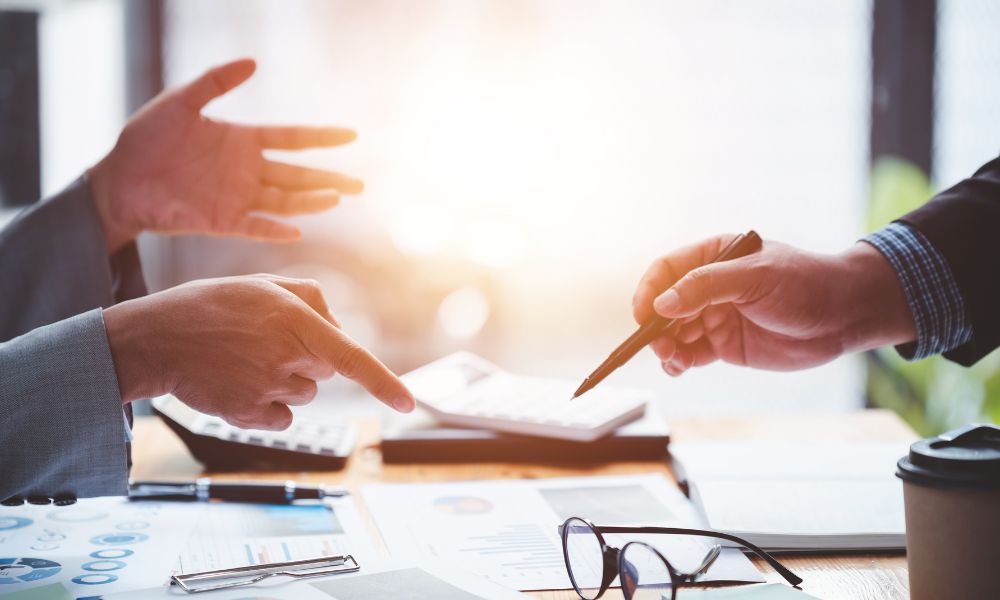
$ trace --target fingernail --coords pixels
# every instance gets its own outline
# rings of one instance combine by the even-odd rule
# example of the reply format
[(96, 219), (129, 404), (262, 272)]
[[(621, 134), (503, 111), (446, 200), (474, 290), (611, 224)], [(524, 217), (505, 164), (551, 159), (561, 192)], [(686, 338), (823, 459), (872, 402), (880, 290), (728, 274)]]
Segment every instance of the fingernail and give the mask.
[(406, 396), (401, 396), (393, 400), (393, 404), (394, 408), (400, 412), (408, 413), (412, 411), (414, 404), (413, 400)]
[(657, 312), (661, 314), (671, 314), (680, 308), (680, 300), (677, 292), (671, 289), (657, 297), (654, 302), (654, 307)]

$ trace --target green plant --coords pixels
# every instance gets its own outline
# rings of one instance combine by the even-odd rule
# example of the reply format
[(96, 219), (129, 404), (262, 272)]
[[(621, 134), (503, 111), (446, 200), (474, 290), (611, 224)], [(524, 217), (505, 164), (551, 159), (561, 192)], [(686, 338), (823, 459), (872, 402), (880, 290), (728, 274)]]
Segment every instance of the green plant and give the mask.
[[(938, 356), (914, 362), (906, 362), (891, 347), (867, 353), (866, 358), (868, 373), (866, 391), (870, 404), (894, 410), (922, 435), (932, 435), (965, 423), (979, 420), (1000, 421), (1000, 353), (994, 352), (968, 369)], [(926, 202), (935, 193), (927, 176), (917, 167), (903, 160), (889, 157), (877, 159), (873, 167), (867, 229), (872, 232)]]

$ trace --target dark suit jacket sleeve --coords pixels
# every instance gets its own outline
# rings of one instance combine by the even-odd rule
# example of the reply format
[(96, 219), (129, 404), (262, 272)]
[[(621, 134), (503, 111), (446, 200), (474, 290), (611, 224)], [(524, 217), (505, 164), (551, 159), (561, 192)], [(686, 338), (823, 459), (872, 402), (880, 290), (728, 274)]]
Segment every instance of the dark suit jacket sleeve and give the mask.
[(942, 192), (925, 205), (899, 220), (919, 230), (946, 259), (961, 293), (972, 328), (972, 336), (970, 341), (943, 354), (949, 359), (964, 365), (971, 365), (1000, 345), (1000, 158), (996, 158), (980, 168), (973, 176)]
[(127, 433), (114, 365), (100, 308), (146, 293), (135, 245), (130, 245), (108, 259), (101, 223), (86, 181), (82, 177), (62, 192), (25, 210), (0, 233), (0, 415), (0, 500), (13, 495), (72, 495), (77, 497), (120, 494), (126, 491), (128, 459)]

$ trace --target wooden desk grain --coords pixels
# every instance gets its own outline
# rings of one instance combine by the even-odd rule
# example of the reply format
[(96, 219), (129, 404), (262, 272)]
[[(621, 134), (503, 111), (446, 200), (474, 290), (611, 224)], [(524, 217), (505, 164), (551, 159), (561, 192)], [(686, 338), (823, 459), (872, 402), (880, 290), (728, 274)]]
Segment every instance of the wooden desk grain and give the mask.
[[(300, 482), (346, 486), (356, 493), (364, 485), (377, 482), (417, 482), (486, 479), (526, 479), (563, 476), (604, 475), (661, 472), (672, 479), (670, 471), (660, 462), (637, 461), (569, 466), (536, 464), (488, 463), (469, 465), (383, 465), (378, 451), (379, 429), (376, 421), (363, 421), (358, 448), (345, 470), (338, 472), (289, 472), (211, 473), (217, 478), (275, 480), (294, 479)], [(674, 440), (737, 440), (912, 441), (916, 436), (900, 419), (890, 412), (873, 410), (841, 415), (710, 419), (674, 419), (670, 422)], [(872, 553), (846, 555), (812, 555), (801, 557), (788, 556), (781, 559), (805, 580), (801, 588), (819, 599), (863, 599), (880, 600), (909, 598), (905, 556)], [(139, 479), (189, 479), (202, 473), (202, 467), (192, 459), (178, 438), (154, 417), (137, 418), (135, 430), (133, 477)], [(533, 597), (549, 600), (565, 600), (577, 598), (573, 591), (533, 592)], [(363, 502), (357, 503), (379, 549), (384, 552), (385, 548)], [(769, 581), (782, 582), (780, 577), (762, 567)], [(619, 590), (611, 590), (606, 598), (621, 598)]]

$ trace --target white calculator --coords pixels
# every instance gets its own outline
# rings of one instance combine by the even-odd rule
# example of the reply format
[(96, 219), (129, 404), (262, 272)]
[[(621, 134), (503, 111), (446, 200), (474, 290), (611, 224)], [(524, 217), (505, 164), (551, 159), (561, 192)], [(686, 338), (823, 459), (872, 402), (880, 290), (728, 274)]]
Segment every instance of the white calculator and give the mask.
[(555, 379), (514, 375), (473, 354), (461, 352), (444, 357), (404, 375), (402, 379), (413, 393), (418, 405), (430, 412), (441, 423), (452, 426), (466, 427), (585, 442), (595, 440), (642, 416), (651, 395), (647, 392), (603, 385), (576, 399), (570, 400), (578, 382)]

